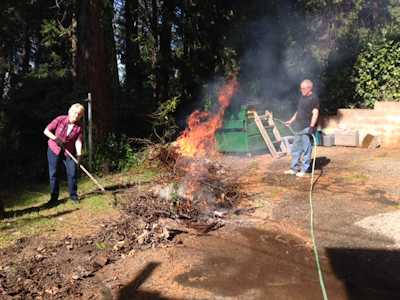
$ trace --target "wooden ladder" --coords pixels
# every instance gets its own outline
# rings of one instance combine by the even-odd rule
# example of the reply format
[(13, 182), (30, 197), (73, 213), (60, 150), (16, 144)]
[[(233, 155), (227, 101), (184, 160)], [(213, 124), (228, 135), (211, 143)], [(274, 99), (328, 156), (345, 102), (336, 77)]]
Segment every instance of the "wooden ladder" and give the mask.
[[(288, 150), (273, 120), (272, 112), (266, 111), (264, 115), (260, 115), (255, 111), (249, 112), (252, 113), (257, 127), (258, 127), (260, 133), (264, 140), (269, 151), (273, 158), (278, 158), (288, 153)], [(266, 129), (272, 129), (274, 137), (272, 141)], [(264, 125), (263, 121), (267, 121), (267, 125)]]

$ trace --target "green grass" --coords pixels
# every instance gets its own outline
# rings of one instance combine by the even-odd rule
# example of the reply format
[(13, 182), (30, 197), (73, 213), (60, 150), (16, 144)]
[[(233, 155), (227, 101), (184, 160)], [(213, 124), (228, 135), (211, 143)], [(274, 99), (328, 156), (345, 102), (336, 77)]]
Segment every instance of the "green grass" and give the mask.
[[(69, 201), (68, 196), (66, 183), (64, 181), (60, 187), (60, 200), (65, 202), (51, 208), (45, 208), (40, 206), (46, 203), (50, 197), (48, 184), (42, 184), (25, 186), (21, 185), (1, 191), (0, 196), (5, 206), (7, 212), (10, 216), (6, 219), (0, 220), (0, 248), (10, 245), (18, 239), (24, 237), (59, 231), (68, 230), (67, 226), (74, 226), (80, 220), (84, 221), (103, 217), (107, 215), (116, 213), (116, 209), (113, 206), (113, 196), (109, 193), (98, 193), (98, 188), (90, 179), (82, 173), (79, 180), (78, 191), (79, 195), (83, 196), (81, 202), (78, 206)], [(157, 177), (158, 171), (141, 167), (135, 167), (126, 172), (105, 176), (101, 178), (95, 178), (106, 188), (115, 185), (146, 183), (153, 181)], [(32, 212), (33, 207), (41, 207), (39, 211)]]
[(79, 208), (90, 211), (92, 213), (101, 213), (106, 212), (113, 209), (111, 202), (110, 196), (106, 195), (95, 195), (97, 196), (92, 196), (87, 200), (89, 201), (82, 201)]
[(0, 247), (6, 246), (10, 244), (16, 240), (22, 237), (30, 236), (44, 232), (56, 230), (58, 224), (57, 217), (71, 213), (73, 210), (69, 208), (53, 208), (46, 211), (36, 212), (30, 213), (17, 217), (5, 220), (0, 223)]
[(8, 189), (0, 191), (0, 196), (6, 208), (14, 209), (19, 208), (23, 208), (32, 206), (42, 202), (47, 202), (49, 199), (49, 195), (48, 191), (49, 189), (48, 185), (42, 184), (37, 184), (39, 185), (21, 186), (18, 185)]

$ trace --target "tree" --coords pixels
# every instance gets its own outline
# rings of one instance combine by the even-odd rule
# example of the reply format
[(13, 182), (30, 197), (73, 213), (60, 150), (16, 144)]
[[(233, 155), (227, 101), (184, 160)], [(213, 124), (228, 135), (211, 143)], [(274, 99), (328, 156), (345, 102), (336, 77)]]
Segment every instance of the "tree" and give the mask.
[(100, 140), (106, 137), (113, 130), (113, 100), (118, 89), (118, 77), (114, 38), (112, 26), (113, 10), (113, 1), (107, 0), (81, 0), (79, 7), (78, 32), (78, 79), (83, 86), (87, 91), (91, 92), (93, 101), (93, 121), (95, 132), (95, 136)]
[(124, 21), (125, 29), (124, 41), (123, 62), (125, 65), (125, 84), (128, 88), (129, 94), (133, 94), (137, 99), (141, 99), (143, 92), (143, 87), (142, 83), (144, 74), (143, 75), (142, 64), (143, 64), (141, 56), (139, 40), (140, 39), (139, 30), (140, 22), (139, 13), (140, 9), (138, 0), (125, 0), (124, 14), (125, 22)]
[(3, 217), (3, 216), (5, 212), (3, 204), (1, 198), (0, 201), (0, 218)]
[(172, 38), (172, 27), (175, 15), (176, 1), (174, 0), (170, 0), (168, 1), (164, 1), (163, 5), (161, 9), (161, 13), (160, 38), (160, 47), (158, 55), (157, 68), (157, 74), (156, 93), (157, 97), (162, 101), (168, 100), (169, 96), (169, 86), (170, 76), (172, 68), (171, 46)]

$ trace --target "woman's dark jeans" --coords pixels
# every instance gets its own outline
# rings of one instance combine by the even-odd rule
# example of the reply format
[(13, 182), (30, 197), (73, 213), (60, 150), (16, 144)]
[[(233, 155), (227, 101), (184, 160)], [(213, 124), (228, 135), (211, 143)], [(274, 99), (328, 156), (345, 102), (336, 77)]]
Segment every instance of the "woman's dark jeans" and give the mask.
[(48, 159), (49, 179), (50, 179), (51, 195), (51, 200), (57, 200), (59, 195), (59, 179), (58, 181), (60, 163), (62, 162), (65, 166), (67, 175), (68, 187), (69, 192), (71, 199), (77, 199), (77, 168), (75, 163), (70, 157), (66, 157), (62, 151), (59, 155), (54, 154), (48, 147), (47, 155)]

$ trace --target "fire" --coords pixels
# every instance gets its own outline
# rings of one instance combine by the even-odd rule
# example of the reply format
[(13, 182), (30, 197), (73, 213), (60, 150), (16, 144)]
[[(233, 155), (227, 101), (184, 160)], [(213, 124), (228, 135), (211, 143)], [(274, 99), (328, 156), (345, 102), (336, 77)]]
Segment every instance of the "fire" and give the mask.
[(209, 113), (196, 110), (189, 117), (187, 123), (188, 125), (176, 142), (180, 153), (183, 155), (191, 157), (210, 155), (215, 153), (215, 144), (216, 146), (215, 135), (216, 131), (222, 126), (223, 118), (225, 110), (229, 105), (232, 97), (235, 93), (238, 87), (238, 83), (235, 78), (232, 78), (220, 89), (218, 97), (219, 107), (218, 112), (213, 115)]

